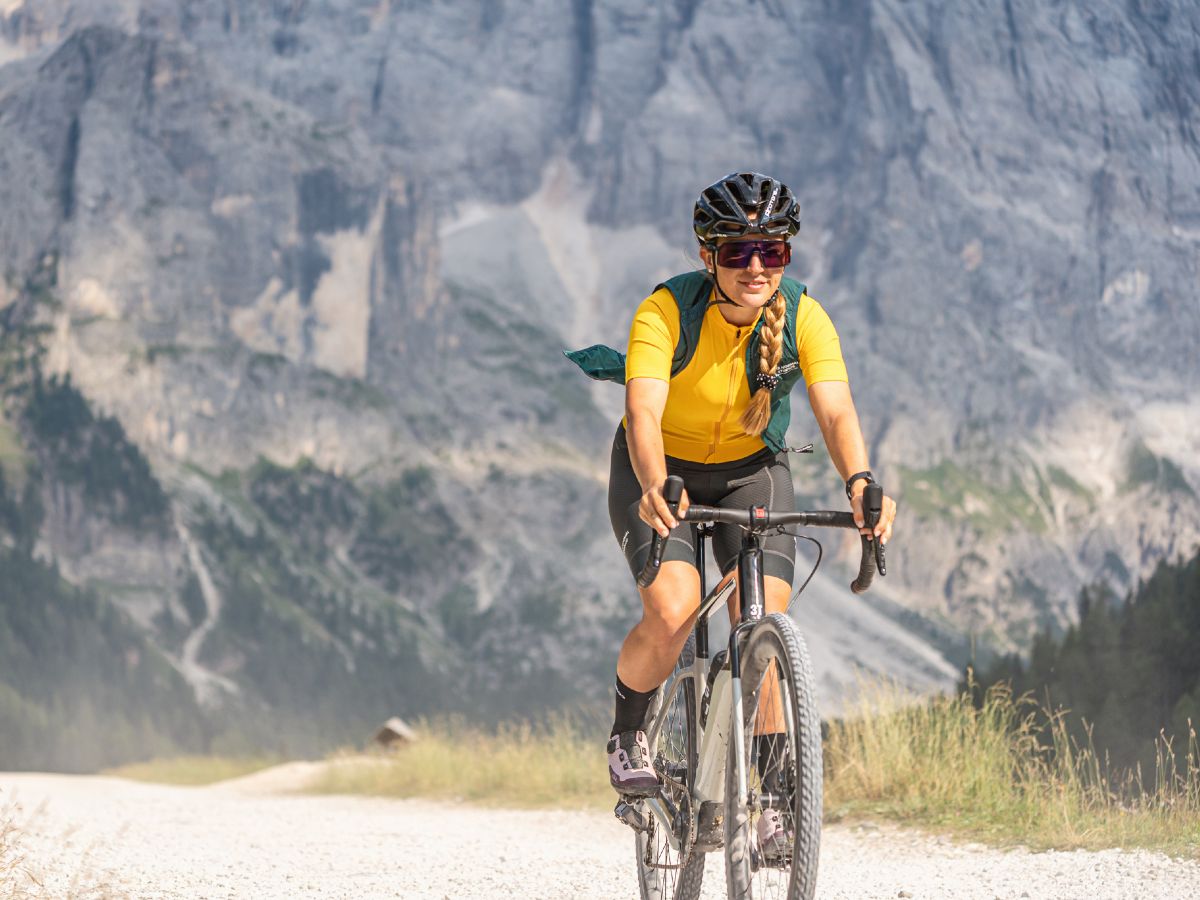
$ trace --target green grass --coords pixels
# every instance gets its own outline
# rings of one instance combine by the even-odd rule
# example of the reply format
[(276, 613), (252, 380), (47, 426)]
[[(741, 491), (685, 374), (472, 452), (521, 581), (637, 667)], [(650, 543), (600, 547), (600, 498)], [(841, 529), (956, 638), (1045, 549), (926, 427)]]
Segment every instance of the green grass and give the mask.
[(1128, 491), (1147, 486), (1157, 489), (1165, 493), (1174, 493), (1194, 497), (1195, 494), (1179, 467), (1170, 460), (1156, 455), (1139, 441), (1135, 443), (1129, 454), (1127, 465), (1128, 469), (1127, 479), (1124, 488)]
[(1036, 848), (1073, 848), (1140, 847), (1200, 858), (1200, 755), (1194, 730), (1185, 745), (1174, 748), (1160, 737), (1157, 771), (1144, 780), (1144, 773), (1111, 773), (1091, 747), (1079, 745), (1068, 736), (1064, 714), (1040, 715), (1032, 700), (1014, 697), (1002, 686), (989, 690), (977, 710), (968, 694), (916, 702), (894, 686), (864, 686), (862, 697), (848, 718), (830, 723), (825, 743), (826, 819), (871, 815), (937, 829), (998, 844), (1022, 844)]
[(318, 398), (334, 400), (340, 405), (356, 410), (386, 411), (392, 407), (391, 400), (385, 392), (361, 379), (335, 375), (324, 370), (317, 369), (308, 373), (308, 385), (311, 395)]
[(991, 535), (1005, 533), (1017, 527), (1032, 533), (1044, 533), (1048, 527), (1043, 508), (1021, 484), (1015, 473), (1007, 473), (1007, 485), (994, 476), (985, 476), (966, 469), (949, 460), (944, 460), (934, 467), (923, 469), (901, 468), (901, 501), (920, 517), (968, 522), (981, 533)]
[(24, 485), (29, 463), (29, 457), (23, 446), (19, 433), (15, 427), (7, 421), (0, 419), (0, 464), (3, 468), (7, 478), (19, 491)]
[(311, 787), (317, 793), (343, 793), (464, 800), (483, 805), (528, 808), (577, 808), (610, 809), (616, 800), (607, 777), (603, 733), (589, 735), (564, 719), (537, 726), (527, 724), (504, 726), (494, 732), (470, 726), (458, 718), (418, 724), (418, 740), (392, 754), (370, 756), (334, 755), (325, 773)]
[(1047, 471), (1050, 482), (1055, 486), (1088, 503), (1090, 507), (1094, 502), (1095, 498), (1093, 494), (1076, 480), (1065, 470), (1060, 467), (1051, 465)]
[(145, 762), (129, 764), (105, 771), (101, 774), (137, 781), (186, 786), (203, 786), (254, 773), (283, 762), (279, 757), (245, 757), (186, 756), (151, 760)]
[(144, 349), (146, 362), (153, 365), (161, 358), (170, 361), (176, 361), (193, 352), (193, 348), (187, 345), (175, 343), (162, 343), (158, 344), (148, 344)]

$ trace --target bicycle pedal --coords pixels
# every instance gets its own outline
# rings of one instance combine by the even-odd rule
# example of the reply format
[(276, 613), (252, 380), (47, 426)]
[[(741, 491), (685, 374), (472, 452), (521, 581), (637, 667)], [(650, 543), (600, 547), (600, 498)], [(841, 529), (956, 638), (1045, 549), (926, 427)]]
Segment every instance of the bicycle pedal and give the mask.
[(632, 803), (623, 799), (618, 801), (614, 809), (614, 814), (617, 819), (638, 832), (644, 833), (650, 829), (650, 815), (641, 802), (637, 801)]

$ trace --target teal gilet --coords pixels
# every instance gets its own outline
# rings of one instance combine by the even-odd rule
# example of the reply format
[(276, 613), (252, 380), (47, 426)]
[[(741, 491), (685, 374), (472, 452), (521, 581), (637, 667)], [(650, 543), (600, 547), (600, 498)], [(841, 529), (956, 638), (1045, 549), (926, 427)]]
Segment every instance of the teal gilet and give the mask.
[[(802, 375), (797, 356), (796, 320), (799, 301), (806, 291), (804, 283), (783, 277), (779, 289), (785, 297), (786, 309), (782, 355), (776, 374), (780, 379), (772, 392), (769, 421), (761, 436), (768, 448), (777, 453), (786, 448), (786, 434), (790, 419), (790, 392)], [(712, 282), (707, 272), (694, 271), (676, 276), (656, 286), (655, 290), (666, 287), (675, 300), (680, 314), (680, 335), (673, 358), (671, 372), (672, 378), (687, 366), (695, 352), (712, 291)], [(591, 378), (625, 384), (625, 354), (605, 345), (598, 344), (580, 350), (564, 351), (564, 355)], [(758, 372), (759, 337), (764, 318), (760, 316), (747, 347), (745, 369), (749, 379)], [(751, 381), (750, 390), (753, 395), (755, 384)]]

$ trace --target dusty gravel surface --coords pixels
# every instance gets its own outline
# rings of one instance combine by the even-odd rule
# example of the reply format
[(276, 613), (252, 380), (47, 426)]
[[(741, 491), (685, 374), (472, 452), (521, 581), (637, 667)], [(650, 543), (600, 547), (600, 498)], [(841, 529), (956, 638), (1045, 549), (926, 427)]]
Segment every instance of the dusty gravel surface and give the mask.
[[(312, 767), (294, 765), (208, 788), (165, 787), (106, 778), (31, 774), (0, 774), (0, 802), (20, 802), (28, 864), (52, 897), (114, 896), (136, 898), (496, 898), (636, 898), (631, 832), (603, 812), (489, 810), (465, 805), (339, 796), (314, 796), (278, 793), (302, 783)], [(827, 826), (823, 843), (819, 897), (829, 900), (887, 898), (974, 900), (1049, 898), (1056, 900), (1200, 900), (1200, 864), (1146, 852), (1052, 852), (1004, 851), (950, 841), (909, 830), (860, 824)], [(710, 854), (704, 898), (724, 897), (723, 860)]]

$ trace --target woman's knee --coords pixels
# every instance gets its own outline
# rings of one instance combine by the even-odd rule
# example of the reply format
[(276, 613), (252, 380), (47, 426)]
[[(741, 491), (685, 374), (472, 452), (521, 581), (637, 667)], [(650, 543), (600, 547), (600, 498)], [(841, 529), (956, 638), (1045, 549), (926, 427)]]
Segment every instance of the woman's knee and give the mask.
[(780, 578), (772, 576), (764, 576), (764, 586), (767, 612), (786, 612), (791, 596), (792, 584)]
[(686, 635), (699, 605), (699, 579), (695, 568), (687, 564), (668, 560), (663, 566), (657, 579), (651, 587), (642, 590), (643, 612), (643, 624), (658, 640), (669, 642), (676, 640), (680, 634)]

